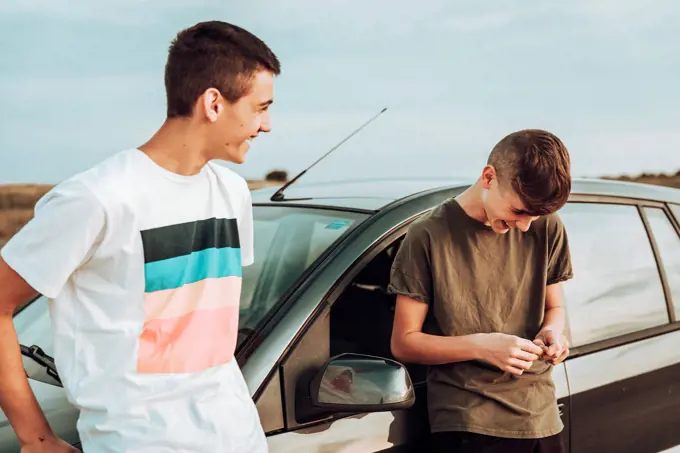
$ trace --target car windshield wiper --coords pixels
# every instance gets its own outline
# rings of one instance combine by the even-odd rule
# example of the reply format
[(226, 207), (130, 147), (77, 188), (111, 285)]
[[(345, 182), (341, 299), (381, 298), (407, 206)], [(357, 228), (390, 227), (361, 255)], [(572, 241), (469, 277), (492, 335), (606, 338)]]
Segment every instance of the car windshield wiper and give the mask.
[[(61, 381), (58, 375), (55, 364), (54, 359), (43, 351), (39, 346), (35, 345), (28, 347), (24, 345), (20, 345), (22, 355), (30, 359), (41, 367), (47, 375), (61, 385)], [(31, 376), (32, 370), (26, 370), (28, 376), (37, 380), (43, 381), (44, 380), (34, 376)]]

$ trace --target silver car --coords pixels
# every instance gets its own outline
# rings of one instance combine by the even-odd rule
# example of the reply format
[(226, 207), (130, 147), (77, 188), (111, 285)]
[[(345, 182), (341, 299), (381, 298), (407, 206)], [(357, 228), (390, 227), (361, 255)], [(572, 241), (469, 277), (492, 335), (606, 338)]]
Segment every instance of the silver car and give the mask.
[[(273, 188), (253, 191), (255, 229), (256, 263), (244, 270), (237, 357), (267, 433), (271, 453), (332, 452), (425, 451), (428, 440), (426, 366), (398, 363), (393, 358), (389, 346), (396, 297), (386, 294), (392, 260), (411, 221), (468, 187), (466, 182), (400, 179), (331, 183), (290, 187), (284, 197), (273, 196)], [(680, 445), (680, 204), (680, 190), (637, 184), (575, 179), (570, 202), (559, 212), (567, 229), (576, 278), (566, 284), (570, 336), (573, 347), (569, 359), (552, 370), (564, 425), (563, 440), (571, 452), (660, 452)], [(48, 300), (40, 296), (17, 313), (14, 319), (31, 384), (55, 432), (77, 446), (77, 410), (68, 403), (54, 370)], [(4, 415), (0, 420), (0, 452), (19, 451), (15, 436)]]

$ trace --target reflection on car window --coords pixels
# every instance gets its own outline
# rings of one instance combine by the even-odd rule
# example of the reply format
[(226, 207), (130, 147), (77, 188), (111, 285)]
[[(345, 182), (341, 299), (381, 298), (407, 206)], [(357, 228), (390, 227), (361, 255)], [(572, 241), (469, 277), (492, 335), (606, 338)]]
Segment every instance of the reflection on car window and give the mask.
[(657, 266), (646, 230), (636, 207), (627, 205), (581, 203), (569, 203), (559, 212), (566, 228), (574, 270), (574, 279), (565, 283), (565, 293), (573, 344), (578, 346), (664, 324), (669, 322), (664, 294)]
[(253, 265), (244, 268), (239, 327), (240, 332), (239, 345), (250, 334), (258, 329), (263, 321), (283, 296), (316, 259), (352, 227), (367, 216), (363, 214), (331, 210), (270, 206), (254, 206), (255, 261)]
[(674, 303), (676, 319), (680, 319), (680, 237), (676, 231), (667, 215), (662, 209), (656, 208), (646, 208), (645, 211), (658, 248), (671, 292), (671, 297)]
[(42, 295), (33, 302), (25, 307), (13, 320), (20, 344), (27, 346), (38, 345), (49, 356), (54, 357), (52, 337), (52, 332), (48, 306), (48, 299)]

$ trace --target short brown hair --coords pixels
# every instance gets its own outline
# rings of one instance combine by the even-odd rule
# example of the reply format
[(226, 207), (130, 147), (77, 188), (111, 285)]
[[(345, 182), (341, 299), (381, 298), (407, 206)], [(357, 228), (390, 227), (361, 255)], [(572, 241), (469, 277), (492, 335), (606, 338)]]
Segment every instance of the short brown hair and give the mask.
[(488, 158), (488, 164), (495, 167), (500, 184), (510, 183), (513, 190), (518, 196), (529, 215), (544, 215), (558, 211), (567, 202), (571, 189), (570, 159), (568, 151), (560, 139), (553, 134), (544, 130), (536, 129), (528, 129), (512, 133), (503, 138), (493, 149)]
[(251, 33), (237, 26), (222, 21), (209, 21), (200, 23), (179, 32), (171, 44), (165, 68), (165, 82), (167, 101), (167, 118), (190, 116), (198, 97), (207, 89), (213, 87), (219, 90), (224, 98), (232, 104), (249, 93), (251, 81), (257, 71), (267, 70), (276, 75), (280, 74), (280, 64), (276, 56), (264, 42)]

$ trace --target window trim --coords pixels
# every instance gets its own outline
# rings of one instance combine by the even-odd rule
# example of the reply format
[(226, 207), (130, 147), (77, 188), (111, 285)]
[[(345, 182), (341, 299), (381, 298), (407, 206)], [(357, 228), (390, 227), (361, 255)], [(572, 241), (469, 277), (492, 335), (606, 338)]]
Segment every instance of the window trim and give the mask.
[[(569, 349), (571, 353), (566, 360), (572, 360), (578, 357), (595, 353), (604, 350), (625, 345), (675, 331), (680, 330), (680, 323), (677, 319), (672, 323), (669, 316), (669, 321), (665, 324), (648, 328), (625, 334), (612, 337)], [(644, 216), (643, 207), (662, 208), (667, 214), (669, 210), (668, 203), (652, 200), (612, 196), (577, 194), (569, 197), (569, 203), (609, 204), (622, 205), (635, 205), (640, 215)], [(661, 282), (668, 309), (668, 302), (670, 298), (670, 289), (664, 278)], [(646, 217), (642, 217), (643, 223), (651, 245), (653, 238), (651, 229), (646, 221)], [(658, 249), (654, 243), (652, 250), (658, 267), (662, 266)]]
[[(680, 236), (680, 204), (676, 203), (668, 202), (670, 203), (666, 203), (666, 207), (670, 215), (671, 221), (674, 225), (676, 229), (676, 231)], [(673, 208), (674, 206), (677, 210), (677, 215)]]
[[(670, 285), (668, 279), (662, 260), (661, 254), (653, 231), (645, 210), (648, 208), (656, 209), (653, 207), (638, 205), (638, 210), (647, 231), (648, 237), (654, 253), (655, 259), (657, 263), (657, 267), (665, 295), (669, 321), (672, 324), (676, 322), (675, 312), (672, 297)], [(662, 205), (661, 210), (668, 217), (668, 214)], [(672, 229), (673, 227), (673, 221), (669, 218)]]

